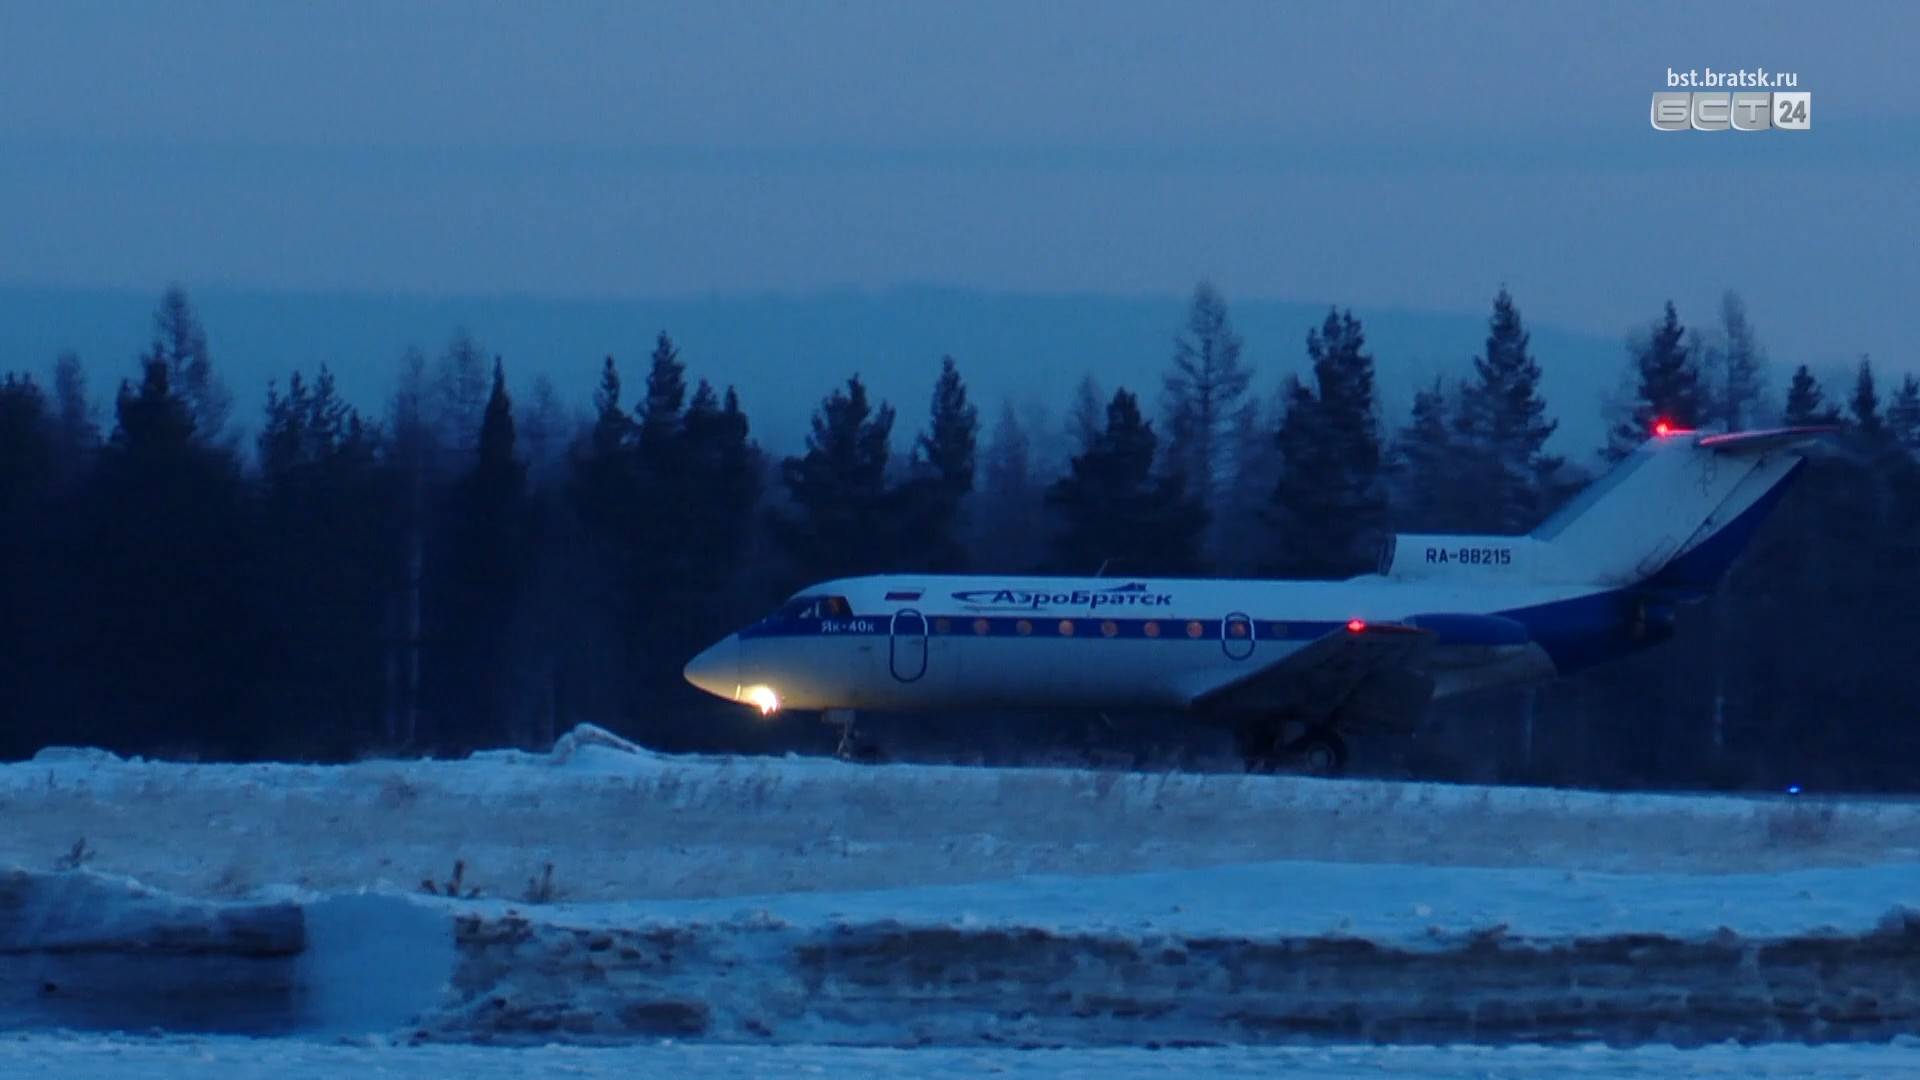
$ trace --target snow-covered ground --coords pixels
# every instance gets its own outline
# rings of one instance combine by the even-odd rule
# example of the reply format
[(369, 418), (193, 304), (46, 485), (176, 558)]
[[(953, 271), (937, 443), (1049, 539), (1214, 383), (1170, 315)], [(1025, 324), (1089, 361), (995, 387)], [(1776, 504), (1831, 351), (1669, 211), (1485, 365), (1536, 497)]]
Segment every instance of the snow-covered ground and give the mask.
[(854, 765), (819, 759), (664, 757), (564, 739), (554, 755), (495, 754), (458, 762), (373, 762), (347, 767), (189, 765), (125, 762), (88, 750), (0, 768), (0, 864), (47, 869), (84, 839), (90, 866), (187, 896), (238, 897), (281, 884), (328, 892), (370, 887), (417, 891), (423, 879), (444, 880), (463, 859), (466, 881), (492, 897), (519, 898), (550, 862), (561, 898), (580, 901), (850, 890), (1000, 880), (1031, 874), (1097, 875), (1289, 860), (1700, 874), (1920, 862), (1920, 803), (1658, 796), (1261, 776)]
[(318, 1080), (370, 1076), (402, 1080), (547, 1080), (670, 1076), (691, 1080), (805, 1075), (838, 1078), (1047, 1078), (1051, 1080), (1128, 1080), (1174, 1076), (1245, 1077), (1285, 1076), (1297, 1080), (1369, 1076), (1407, 1080), (1460, 1077), (1488, 1080), (1568, 1076), (1577, 1080), (1782, 1080), (1806, 1078), (1893, 1080), (1920, 1075), (1920, 1044), (1810, 1046), (1608, 1047), (1356, 1046), (1064, 1050), (896, 1049), (794, 1046), (770, 1047), (676, 1043), (600, 1048), (561, 1046), (507, 1049), (470, 1046), (393, 1046), (378, 1042), (332, 1043), (285, 1039), (195, 1038), (142, 1039), (56, 1034), (0, 1037), (0, 1077), (85, 1077), (89, 1080), (167, 1080), (214, 1075), (226, 1080)]
[[(1920, 1033), (1920, 802), (1619, 795), (1259, 777), (845, 765), (834, 761), (660, 757), (583, 729), (547, 755), (493, 754), (458, 763), (372, 762), (346, 767), (173, 765), (63, 750), (0, 771), (0, 1026), (114, 1027), (519, 1043), (699, 1040), (647, 1060), (540, 1050), (540, 1068), (748, 1071), (769, 1063), (763, 1044), (790, 1048), (781, 1068), (831, 1067), (847, 1045), (947, 1047), (909, 1060), (860, 1051), (871, 1072), (1038, 1068), (1050, 1074), (1292, 1068), (1501, 1075), (1507, 1061), (1554, 1072), (1750, 1074), (1822, 1060), (1709, 1048), (1670, 1059), (1652, 1051), (1300, 1048), (1153, 1053), (1089, 1048), (1316, 1041), (1714, 1043), (1724, 1040), (1884, 1040)], [(130, 1043), (77, 1040), (68, 1049), (128, 1062), (242, 1054), (247, 1041)], [(288, 1041), (281, 1077), (363, 1049)], [(1884, 1076), (1883, 1059), (1852, 1047), (1832, 1058)], [(38, 1038), (0, 1044), (0, 1056), (56, 1052)], [(366, 1049), (417, 1064), (447, 1050)], [(1082, 1048), (979, 1056), (1001, 1045)], [(442, 1071), (509, 1067), (483, 1055)]]

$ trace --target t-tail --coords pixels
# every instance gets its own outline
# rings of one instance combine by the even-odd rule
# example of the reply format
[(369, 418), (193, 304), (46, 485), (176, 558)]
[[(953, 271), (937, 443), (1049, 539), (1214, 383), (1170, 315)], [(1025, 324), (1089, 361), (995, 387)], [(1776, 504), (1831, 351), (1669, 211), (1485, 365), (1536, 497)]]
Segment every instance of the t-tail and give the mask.
[(1794, 449), (1835, 429), (1827, 427), (1801, 427), (1717, 434), (1664, 428), (1526, 536), (1398, 535), (1383, 559), (1383, 572), (1394, 579), (1438, 582), (1593, 585), (1688, 599), (1706, 595), (1744, 549), (1804, 460)]

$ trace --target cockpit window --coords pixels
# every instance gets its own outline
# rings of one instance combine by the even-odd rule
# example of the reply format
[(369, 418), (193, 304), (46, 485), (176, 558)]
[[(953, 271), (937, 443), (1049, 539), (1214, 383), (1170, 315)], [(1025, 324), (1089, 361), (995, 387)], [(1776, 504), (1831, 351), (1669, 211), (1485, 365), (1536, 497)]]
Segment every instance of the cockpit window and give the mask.
[(844, 618), (852, 614), (850, 602), (842, 596), (810, 595), (792, 598), (775, 613), (776, 618), (793, 619)]

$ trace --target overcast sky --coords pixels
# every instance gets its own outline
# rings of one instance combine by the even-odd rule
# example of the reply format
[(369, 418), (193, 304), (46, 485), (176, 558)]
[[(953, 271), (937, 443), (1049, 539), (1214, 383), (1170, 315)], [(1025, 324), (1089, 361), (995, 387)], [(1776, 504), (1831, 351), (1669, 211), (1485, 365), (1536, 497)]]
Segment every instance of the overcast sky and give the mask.
[[(655, 297), (934, 282), (1009, 291), (1179, 293), (1209, 275), (1232, 295), (1474, 311), (1505, 281), (1532, 318), (1610, 335), (1649, 320), (1667, 296), (1704, 319), (1722, 289), (1742, 290), (1777, 358), (1828, 363), (1866, 351), (1901, 367), (1915, 364), (1911, 319), (1920, 277), (1920, 7), (1912, 4), (1561, 4), (1037, 3), (493, 4), (89, 3), (0, 2), (0, 282), (158, 287), (168, 281), (266, 288)], [(1647, 111), (1670, 66), (1793, 70), (1815, 104), (1809, 133), (1656, 133)]]

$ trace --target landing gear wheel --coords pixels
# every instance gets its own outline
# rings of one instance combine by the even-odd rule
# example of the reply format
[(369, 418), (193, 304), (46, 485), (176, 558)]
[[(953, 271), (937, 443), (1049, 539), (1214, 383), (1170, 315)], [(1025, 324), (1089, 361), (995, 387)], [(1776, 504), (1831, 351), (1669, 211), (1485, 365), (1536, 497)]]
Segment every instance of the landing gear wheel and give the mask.
[(1285, 747), (1286, 755), (1302, 765), (1302, 771), (1310, 775), (1334, 778), (1344, 773), (1348, 759), (1348, 751), (1345, 742), (1337, 732), (1329, 728), (1316, 726)]

